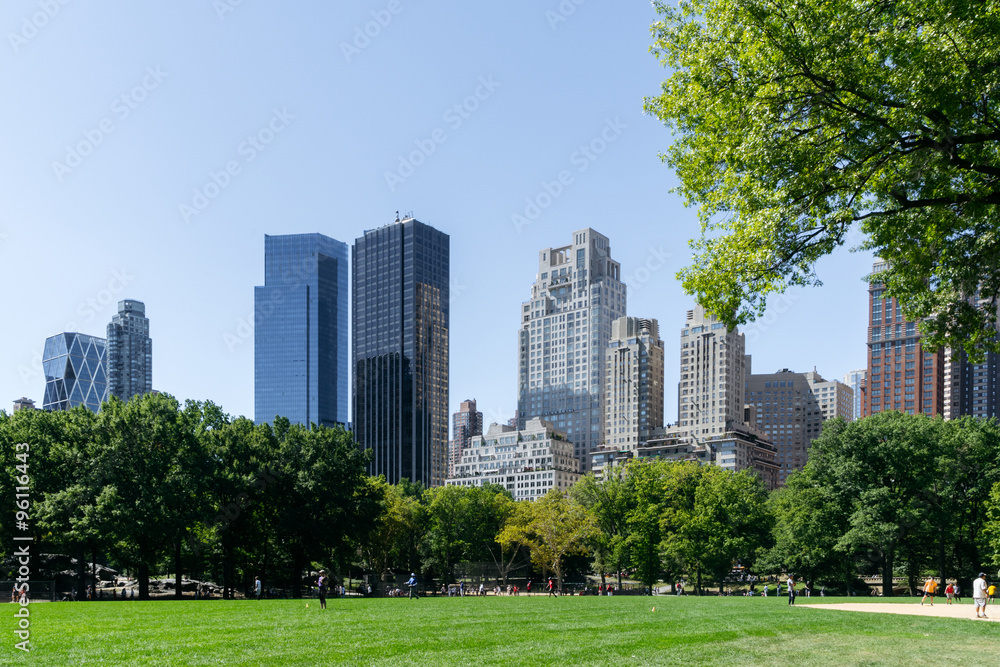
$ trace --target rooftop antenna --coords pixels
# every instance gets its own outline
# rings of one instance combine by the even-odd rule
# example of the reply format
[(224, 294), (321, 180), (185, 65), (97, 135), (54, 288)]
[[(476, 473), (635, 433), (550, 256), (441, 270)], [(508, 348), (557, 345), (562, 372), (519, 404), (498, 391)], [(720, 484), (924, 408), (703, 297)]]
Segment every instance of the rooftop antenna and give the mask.
[(399, 212), (397, 209), (396, 214), (395, 222), (400, 222)]

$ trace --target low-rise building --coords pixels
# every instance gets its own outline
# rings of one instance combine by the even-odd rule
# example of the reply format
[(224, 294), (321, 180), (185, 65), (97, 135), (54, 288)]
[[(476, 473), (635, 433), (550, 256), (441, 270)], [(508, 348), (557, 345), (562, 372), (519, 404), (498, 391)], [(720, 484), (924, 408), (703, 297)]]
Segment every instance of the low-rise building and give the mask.
[(508, 489), (516, 500), (533, 500), (544, 495), (553, 488), (565, 491), (580, 479), (580, 464), (575, 456), (573, 444), (566, 439), (566, 435), (554, 429), (550, 423), (537, 417), (528, 420), (523, 430), (500, 424), (491, 424), (486, 434), (473, 436), (455, 466), (454, 475), (445, 480), (445, 485), (468, 486), (498, 485)]
[(776, 489), (778, 481), (777, 449), (768, 441), (765, 433), (750, 423), (729, 421), (722, 432), (703, 440), (696, 440), (683, 431), (668, 431), (649, 440), (646, 444), (635, 451), (640, 460), (692, 461), (702, 464), (712, 464), (734, 472), (748, 468), (755, 471), (769, 490)]

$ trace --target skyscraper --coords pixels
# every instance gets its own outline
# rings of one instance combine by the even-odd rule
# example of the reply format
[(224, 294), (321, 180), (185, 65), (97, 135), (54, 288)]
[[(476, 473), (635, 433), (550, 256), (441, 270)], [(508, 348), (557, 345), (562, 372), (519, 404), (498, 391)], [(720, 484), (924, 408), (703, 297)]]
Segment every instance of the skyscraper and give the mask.
[(448, 477), (452, 476), (454, 472), (454, 466), (461, 459), (463, 450), (468, 446), (473, 436), (482, 435), (483, 431), (483, 416), (482, 412), (477, 411), (476, 400), (472, 399), (461, 402), (459, 411), (452, 414), (452, 439), (449, 444), (448, 461)]
[(851, 388), (853, 393), (853, 420), (861, 419), (864, 415), (864, 411), (865, 398), (867, 391), (867, 369), (858, 369), (846, 373), (843, 382)]
[(107, 327), (107, 366), (109, 394), (117, 397), (126, 402), (136, 395), (142, 396), (152, 390), (152, 346), (149, 334), (149, 321), (146, 317), (144, 304), (139, 301), (126, 299), (118, 302), (118, 310)]
[(880, 260), (873, 265), (873, 282), (869, 285), (868, 386), (864, 415), (888, 410), (935, 415), (944, 413), (944, 352), (934, 353), (922, 349), (917, 323), (904, 319), (898, 300), (884, 295), (884, 286), (876, 276), (887, 267), (887, 263)]
[(369, 473), (385, 475), (390, 484), (405, 478), (432, 486), (443, 485), (447, 472), (450, 295), (450, 236), (409, 216), (368, 232), (356, 240), (353, 249), (353, 299), (354, 433), (361, 448), (375, 453)]
[(730, 330), (713, 315), (707, 314), (702, 306), (698, 305), (687, 313), (686, 323), (681, 331), (681, 371), (678, 392), (679, 429), (699, 442), (725, 431), (727, 422), (743, 423), (745, 388), (744, 359), (745, 337), (735, 329)]
[[(994, 352), (984, 352), (984, 357), (977, 363), (972, 362), (965, 351), (949, 349), (945, 351), (944, 374), (944, 418), (951, 419), (969, 415), (981, 418), (1000, 417), (1000, 400), (997, 395), (997, 389), (1000, 382), (1000, 355)], [(989, 300), (976, 296), (968, 300), (979, 308), (990, 308)]]
[(273, 236), (265, 235), (265, 285), (255, 287), (255, 422), (269, 424), (276, 416), (287, 417), (292, 423), (348, 426), (348, 261), (346, 244), (318, 233)]
[(626, 315), (626, 288), (620, 279), (620, 264), (612, 259), (609, 239), (589, 228), (574, 232), (571, 245), (542, 249), (539, 254), (539, 269), (529, 300), (522, 304), (519, 340), (518, 418), (520, 431), (528, 421), (538, 416), (566, 434), (584, 471), (589, 467), (589, 451), (605, 442), (605, 353), (611, 334), (611, 322)]
[(103, 402), (109, 397), (106, 369), (107, 343), (105, 339), (83, 334), (66, 332), (46, 338), (43, 354), (43, 369), (46, 381), (43, 403), (43, 410), (66, 410), (82, 404), (95, 413), (99, 411)]
[(611, 338), (606, 353), (607, 380), (606, 387), (606, 444), (614, 449), (633, 451), (648, 440), (653, 430), (664, 427), (664, 344), (660, 338), (657, 320), (624, 317), (613, 321)]
[(755, 415), (755, 424), (777, 448), (778, 483), (783, 484), (791, 472), (802, 469), (807, 461), (810, 445), (822, 432), (822, 423), (828, 419), (840, 417), (848, 421), (853, 420), (854, 403), (853, 392), (849, 386), (839, 381), (826, 381), (815, 371), (799, 373), (784, 369), (768, 374), (755, 374), (750, 372), (750, 357), (746, 356), (746, 400), (750, 409)]

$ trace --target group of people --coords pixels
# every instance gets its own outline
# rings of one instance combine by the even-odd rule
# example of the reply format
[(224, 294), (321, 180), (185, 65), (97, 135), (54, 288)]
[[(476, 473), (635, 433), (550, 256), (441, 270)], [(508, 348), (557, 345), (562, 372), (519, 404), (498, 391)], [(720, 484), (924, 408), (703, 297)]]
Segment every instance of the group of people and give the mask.
[[(986, 579), (986, 574), (981, 572), (972, 584), (973, 592), (973, 600), (975, 604), (977, 618), (987, 618), (986, 609), (988, 603), (995, 600), (996, 585), (988, 583)], [(926, 600), (930, 598), (929, 606), (932, 606), (939, 584), (934, 578), (930, 577), (925, 582), (923, 588), (923, 595), (920, 605), (924, 605)], [(948, 605), (956, 601), (961, 602), (961, 586), (957, 583), (947, 583), (944, 591)]]

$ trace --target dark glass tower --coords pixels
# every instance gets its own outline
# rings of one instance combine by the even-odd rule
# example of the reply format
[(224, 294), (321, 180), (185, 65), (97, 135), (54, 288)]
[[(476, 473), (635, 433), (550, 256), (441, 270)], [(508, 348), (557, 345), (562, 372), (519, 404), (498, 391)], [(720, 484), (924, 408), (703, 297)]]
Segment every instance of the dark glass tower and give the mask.
[(315, 234), (265, 236), (265, 284), (255, 288), (255, 422), (270, 423), (277, 416), (287, 417), (292, 423), (348, 426), (348, 261), (346, 244), (323, 235)]
[(46, 382), (43, 403), (43, 410), (65, 410), (82, 405), (95, 412), (99, 411), (102, 403), (109, 397), (106, 373), (106, 339), (75, 333), (61, 333), (46, 339), (43, 354), (43, 366)]
[(152, 346), (149, 334), (149, 321), (145, 314), (145, 308), (143, 302), (132, 300), (123, 300), (118, 303), (118, 311), (113, 317), (107, 328), (107, 356), (108, 386), (110, 394), (126, 402), (136, 395), (142, 396), (152, 390), (152, 371), (151, 366)]
[(356, 240), (353, 250), (353, 285), (354, 429), (359, 446), (374, 453), (370, 474), (384, 475), (391, 485), (404, 477), (430, 486), (443, 485), (447, 470), (449, 349), (449, 236), (410, 217), (371, 231)]

